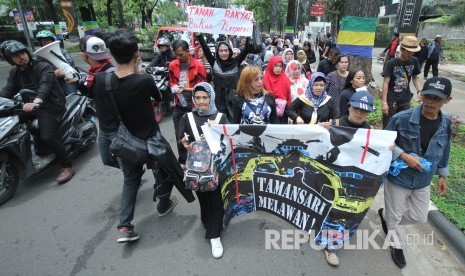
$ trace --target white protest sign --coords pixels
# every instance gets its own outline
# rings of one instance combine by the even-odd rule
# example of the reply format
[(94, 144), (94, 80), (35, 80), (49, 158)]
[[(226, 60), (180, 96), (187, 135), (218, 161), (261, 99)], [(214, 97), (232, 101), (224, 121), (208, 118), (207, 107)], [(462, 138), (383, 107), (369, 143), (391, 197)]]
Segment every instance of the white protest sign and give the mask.
[(253, 19), (253, 12), (242, 10), (225, 9), (197, 6), (188, 6), (187, 10), (188, 16), (188, 30), (192, 32), (196, 32), (218, 34), (222, 34), (242, 36), (251, 36), (253, 28), (252, 17)]

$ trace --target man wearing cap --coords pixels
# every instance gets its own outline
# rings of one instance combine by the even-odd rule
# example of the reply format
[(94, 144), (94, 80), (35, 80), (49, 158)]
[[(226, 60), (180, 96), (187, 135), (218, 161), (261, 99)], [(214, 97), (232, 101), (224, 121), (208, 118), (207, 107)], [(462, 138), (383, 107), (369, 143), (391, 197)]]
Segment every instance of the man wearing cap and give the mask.
[[(384, 193), (385, 209), (378, 209), (384, 231), (391, 240), (391, 255), (395, 263), (402, 268), (407, 266), (403, 252), (403, 240), (399, 229), (399, 225), (422, 223), (426, 223), (428, 214), (430, 195), (430, 185), (433, 175), (439, 175), (436, 192), (441, 195), (445, 195), (447, 188), (446, 178), (449, 174), (448, 164), (450, 151), (451, 127), (451, 119), (441, 111), (442, 106), (450, 101), (452, 86), (450, 80), (440, 77), (433, 77), (425, 82), (421, 94), (423, 103), (415, 108), (394, 115), (385, 129), (397, 132), (396, 145), (393, 151), (393, 160), (399, 159), (406, 163), (408, 167), (400, 170), (399, 174), (395, 176), (388, 174), (384, 185)], [(431, 163), (428, 168), (427, 162)]]
[(120, 168), (116, 158), (110, 154), (109, 149), (111, 142), (116, 135), (118, 128), (118, 123), (119, 119), (112, 112), (108, 112), (112, 106), (107, 97), (103, 88), (94, 86), (96, 75), (99, 72), (113, 72), (116, 68), (111, 64), (110, 55), (107, 51), (105, 43), (102, 39), (91, 35), (87, 35), (80, 39), (81, 58), (90, 66), (89, 73), (86, 78), (78, 82), (78, 87), (82, 94), (86, 95), (94, 99), (97, 116), (99, 120), (99, 131), (98, 142), (100, 154), (103, 164), (109, 166), (116, 168)]
[[(330, 120), (329, 122), (324, 122), (320, 123), (326, 128), (328, 128), (332, 125), (354, 128), (353, 133), (359, 128), (369, 129), (371, 126), (366, 120), (370, 112), (373, 112), (373, 96), (368, 91), (362, 90), (353, 94), (348, 105), (349, 114), (344, 116), (339, 119)], [(324, 251), (327, 262), (333, 266), (339, 266), (339, 260), (337, 253), (339, 247), (332, 243), (328, 243)], [(331, 149), (329, 153), (333, 160), (337, 160), (337, 156), (340, 152), (339, 147), (343, 144), (340, 144)], [(344, 241), (333, 240), (333, 242), (339, 243)], [(343, 139), (343, 143), (350, 141)]]
[(392, 116), (397, 113), (404, 110), (410, 109), (410, 101), (413, 95), (410, 90), (410, 82), (412, 81), (418, 93), (421, 90), (418, 75), (420, 71), (417, 59), (413, 57), (413, 53), (420, 51), (421, 47), (418, 44), (416, 36), (407, 36), (400, 42), (400, 56), (392, 59), (387, 62), (382, 74), (384, 78), (382, 89), (382, 101), (383, 123), (383, 128), (386, 126)]
[(433, 42), (431, 42), (428, 46), (428, 54), (424, 70), (424, 78), (426, 81), (429, 71), (430, 67), (432, 67), (433, 78), (438, 76), (438, 67), (439, 61), (443, 56), (443, 47), (441, 42), (442, 36), (437, 34)]

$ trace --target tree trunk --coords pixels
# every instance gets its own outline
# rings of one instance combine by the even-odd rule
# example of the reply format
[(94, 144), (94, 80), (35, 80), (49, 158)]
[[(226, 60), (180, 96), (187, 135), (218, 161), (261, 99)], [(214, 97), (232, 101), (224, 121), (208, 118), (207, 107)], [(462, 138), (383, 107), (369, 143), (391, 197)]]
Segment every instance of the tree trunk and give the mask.
[(117, 3), (119, 15), (119, 23), (120, 21), (119, 27), (125, 27), (127, 26), (125, 21), (124, 18), (124, 13), (122, 4), (121, 0), (117, 0)]
[(47, 4), (50, 10), (51, 16), (54, 23), (54, 24), (58, 24), (59, 20), (58, 19), (57, 13), (55, 7), (53, 3), (53, 0), (45, 0), (45, 1)]
[[(288, 0), (287, 14), (286, 21), (286, 27), (289, 26), (295, 27), (296, 13), (296, 0)], [(295, 29), (294, 32), (295, 34)]]
[(278, 0), (273, 0), (272, 17), (272, 22), (274, 22), (274, 31), (276, 35), (278, 31), (278, 11), (277, 13)]
[(93, 19), (90, 11), (88, 7), (82, 6), (80, 6), (79, 8), (80, 14), (81, 12), (82, 21), (92, 21)]
[[(345, 1), (343, 11), (342, 9), (341, 17), (347, 15), (363, 17), (377, 17), (379, 9), (379, 0), (364, 0), (362, 5), (359, 3), (363, 1)], [(372, 59), (359, 57), (360, 56), (349, 56), (350, 60), (349, 69), (361, 68), (364, 69), (366, 76), (366, 83), (374, 81), (372, 73)]]
[(108, 22), (108, 26), (113, 26), (112, 15), (112, 11), (111, 7), (113, 0), (107, 0), (106, 9), (107, 7), (107, 14)]

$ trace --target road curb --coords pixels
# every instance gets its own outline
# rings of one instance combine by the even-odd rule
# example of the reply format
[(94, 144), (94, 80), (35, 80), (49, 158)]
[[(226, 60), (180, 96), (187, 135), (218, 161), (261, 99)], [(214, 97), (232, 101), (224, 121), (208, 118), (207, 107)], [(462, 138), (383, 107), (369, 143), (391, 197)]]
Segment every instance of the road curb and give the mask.
[(441, 234), (444, 239), (451, 248), (457, 255), (458, 259), (459, 257), (462, 262), (465, 262), (465, 237), (464, 233), (457, 228), (457, 226), (444, 216), (440, 211), (436, 210), (431, 210), (428, 214), (428, 219), (433, 225)]

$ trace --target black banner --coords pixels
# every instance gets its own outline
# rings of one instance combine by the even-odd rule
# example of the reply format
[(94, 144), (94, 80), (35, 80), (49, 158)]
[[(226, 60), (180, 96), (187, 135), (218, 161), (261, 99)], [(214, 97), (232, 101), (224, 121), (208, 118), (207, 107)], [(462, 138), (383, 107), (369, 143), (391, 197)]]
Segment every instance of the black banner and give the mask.
[(63, 12), (67, 25), (68, 32), (70, 36), (79, 36), (76, 17), (73, 6), (73, 1), (71, 0), (61, 0), (60, 2)]
[(257, 210), (262, 210), (278, 216), (310, 234), (311, 230), (317, 230), (317, 235), (331, 209), (332, 203), (320, 195), (319, 192), (308, 186), (303, 181), (304, 169), (300, 168), (294, 168), (294, 174), (289, 176), (283, 176), (274, 174), (259, 172), (254, 172), (253, 179), (253, 185), (255, 197), (255, 206)]
[(397, 33), (412, 34), (416, 34), (420, 11), (421, 10), (422, 0), (402, 0), (399, 10), (397, 28)]

